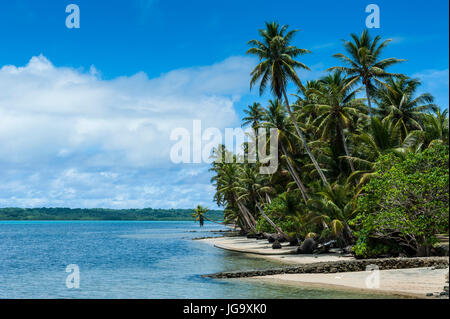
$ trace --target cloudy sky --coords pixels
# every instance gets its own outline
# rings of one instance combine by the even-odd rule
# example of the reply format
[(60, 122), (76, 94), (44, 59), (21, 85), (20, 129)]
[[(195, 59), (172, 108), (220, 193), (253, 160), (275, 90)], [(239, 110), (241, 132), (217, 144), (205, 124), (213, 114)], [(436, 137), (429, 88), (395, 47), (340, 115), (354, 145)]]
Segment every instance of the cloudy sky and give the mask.
[[(303, 60), (313, 71), (300, 73), (305, 80), (321, 76), (324, 70), (337, 62), (330, 55), (341, 51), (341, 39), (348, 38), (350, 32), (362, 32), (366, 15), (363, 1), (320, 2), (307, 4), (303, 1), (190, 1), (155, 0), (109, 1), (92, 0), (46, 1), (16, 0), (3, 4), (0, 13), (0, 34), (2, 41), (0, 62), (0, 206), (38, 207), (45, 206), (126, 208), (130, 207), (185, 208), (200, 204), (213, 207), (208, 164), (175, 164), (170, 161), (169, 152), (174, 143), (169, 137), (172, 130), (178, 127), (190, 129), (194, 119), (201, 120), (203, 128), (239, 127), (239, 119), (245, 106), (256, 100), (263, 102), (270, 96), (259, 97), (249, 90), (249, 73), (257, 61), (245, 55), (247, 40), (257, 37), (257, 30), (267, 20), (277, 20), (302, 30), (294, 44), (314, 51)], [(448, 2), (439, 0), (419, 1), (376, 1), (381, 10), (381, 28), (372, 32), (394, 40), (385, 54), (409, 60), (392, 70), (420, 78), (423, 82), (422, 91), (432, 93), (442, 108), (448, 108)], [(78, 4), (81, 11), (81, 29), (67, 29), (65, 7), (70, 3)]]

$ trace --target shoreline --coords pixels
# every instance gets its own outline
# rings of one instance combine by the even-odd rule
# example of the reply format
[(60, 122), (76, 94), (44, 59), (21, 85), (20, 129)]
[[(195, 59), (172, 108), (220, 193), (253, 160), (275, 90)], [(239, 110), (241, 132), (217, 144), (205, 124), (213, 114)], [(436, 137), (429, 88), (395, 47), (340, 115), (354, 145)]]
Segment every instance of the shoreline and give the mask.
[[(359, 263), (361, 261), (364, 265), (364, 260), (356, 260), (354, 257), (344, 256), (336, 254), (310, 255), (301, 255), (293, 254), (292, 248), (284, 244), (282, 249), (274, 252), (266, 240), (247, 239), (246, 237), (218, 237), (199, 240), (217, 248), (258, 258), (265, 258), (284, 265), (276, 269), (260, 270), (206, 275), (204, 276), (229, 280), (262, 281), (270, 284), (309, 287), (357, 292), (365, 294), (380, 294), (403, 298), (439, 299), (434, 296), (426, 296), (430, 293), (438, 294), (443, 291), (443, 287), (447, 285), (445, 277), (448, 272), (448, 257), (431, 258), (427, 259), (413, 258), (405, 258), (401, 260), (406, 267), (393, 266), (394, 269), (387, 269), (381, 266), (379, 272), (379, 285), (375, 288), (367, 288), (366, 279), (372, 274), (365, 271), (341, 271), (342, 265)], [(370, 260), (365, 262), (379, 262), (383, 264), (400, 261), (400, 259), (388, 259)], [(420, 266), (410, 268), (407, 263), (416, 264)], [(438, 267), (432, 266), (435, 261)], [(317, 269), (318, 265), (322, 269)], [(443, 264), (439, 264), (441, 260)]]

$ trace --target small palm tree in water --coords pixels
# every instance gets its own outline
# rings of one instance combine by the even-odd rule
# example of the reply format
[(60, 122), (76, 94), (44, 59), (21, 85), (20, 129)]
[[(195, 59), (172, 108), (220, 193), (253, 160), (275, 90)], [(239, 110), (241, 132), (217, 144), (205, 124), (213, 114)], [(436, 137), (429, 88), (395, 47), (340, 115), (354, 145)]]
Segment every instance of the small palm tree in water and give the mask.
[(207, 220), (214, 223), (225, 226), (230, 227), (230, 226), (225, 224), (225, 223), (212, 220), (205, 216), (205, 215), (209, 210), (209, 208), (199, 205), (194, 209), (194, 213), (192, 215), (193, 218), (195, 218), (195, 222), (199, 221), (201, 228), (204, 224), (204, 221)]
[(199, 221), (201, 228), (204, 224), (204, 222), (205, 216), (203, 215), (209, 211), (209, 209), (200, 205), (199, 205), (194, 209), (194, 213), (192, 215), (193, 218), (195, 218), (195, 222)]

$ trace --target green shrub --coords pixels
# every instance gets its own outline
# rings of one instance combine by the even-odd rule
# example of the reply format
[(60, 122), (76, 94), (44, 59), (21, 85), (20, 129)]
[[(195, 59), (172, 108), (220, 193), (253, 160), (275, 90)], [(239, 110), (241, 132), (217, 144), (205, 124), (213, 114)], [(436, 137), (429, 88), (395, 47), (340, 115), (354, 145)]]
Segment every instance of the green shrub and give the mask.
[(406, 253), (421, 255), (428, 255), (431, 245), (436, 242), (435, 233), (448, 232), (449, 214), (449, 190), (448, 145), (441, 143), (436, 143), (421, 153), (409, 153), (403, 161), (391, 154), (380, 157), (377, 163), (377, 173), (364, 187), (358, 199), (358, 215), (352, 222), (360, 227), (358, 234), (359, 239), (353, 250), (358, 257), (367, 257), (376, 255), (381, 252), (403, 249)]

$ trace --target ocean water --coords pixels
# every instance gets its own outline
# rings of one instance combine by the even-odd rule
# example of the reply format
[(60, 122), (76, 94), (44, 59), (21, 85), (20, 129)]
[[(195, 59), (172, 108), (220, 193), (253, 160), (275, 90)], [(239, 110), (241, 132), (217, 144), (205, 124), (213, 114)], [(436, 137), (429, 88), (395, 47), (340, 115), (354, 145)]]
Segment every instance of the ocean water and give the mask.
[[(220, 229), (219, 225), (208, 223), (202, 228), (192, 222), (69, 221), (0, 221), (0, 298), (180, 298), (379, 298), (384, 296), (352, 293), (322, 289), (301, 288), (235, 280), (221, 280), (200, 277), (200, 275), (223, 271), (277, 267), (281, 265), (263, 259), (246, 257), (241, 254), (224, 251), (202, 242), (191, 239), (195, 237), (213, 236), (212, 230)], [(77, 265), (80, 272), (79, 288), (67, 288), (66, 283), (67, 274), (66, 267), (71, 264)]]

